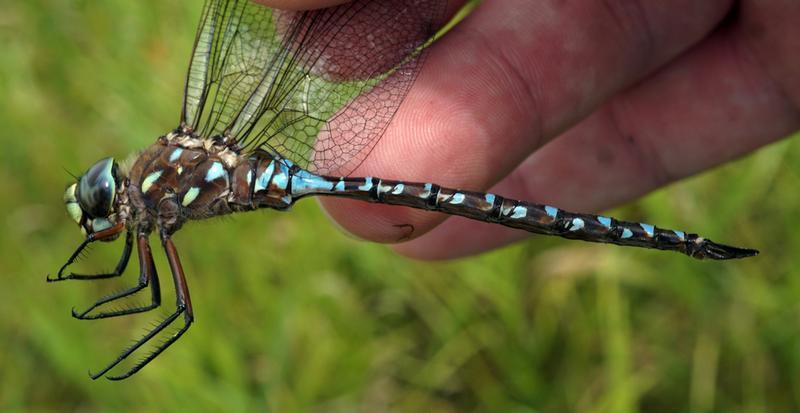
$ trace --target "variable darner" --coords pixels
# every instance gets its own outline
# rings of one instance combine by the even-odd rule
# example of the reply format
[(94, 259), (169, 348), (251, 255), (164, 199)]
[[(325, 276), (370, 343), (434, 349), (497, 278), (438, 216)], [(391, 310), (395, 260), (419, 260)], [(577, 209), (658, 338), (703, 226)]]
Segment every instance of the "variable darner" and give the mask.
[[(123, 379), (137, 372), (186, 332), (194, 318), (184, 273), (171, 236), (188, 221), (263, 208), (285, 210), (302, 197), (314, 195), (334, 196), (436, 211), (499, 224), (536, 233), (595, 242), (678, 251), (695, 258), (726, 259), (754, 256), (758, 251), (717, 244), (697, 235), (595, 215), (572, 213), (554, 207), (503, 198), (498, 195), (447, 188), (434, 184), (346, 176), (365, 158), (382, 135), (413, 82), (445, 12), (446, 0), (359, 0), (337, 7), (309, 12), (278, 12), (241, 0), (207, 0), (203, 12), (188, 73), (180, 125), (137, 156), (129, 168), (123, 168), (111, 157), (99, 161), (66, 190), (64, 199), (69, 214), (87, 236), (51, 281), (71, 279), (94, 280), (119, 276), (124, 272), (135, 243), (140, 267), (138, 285), (103, 298), (73, 316), (80, 319), (96, 319), (146, 312), (161, 304), (159, 283), (148, 237), (157, 231), (166, 254), (177, 295), (177, 309), (92, 378), (103, 376), (175, 322), (180, 328), (130, 369), (109, 379)], [(91, 242), (115, 240), (125, 232), (123, 253), (114, 272), (99, 274), (74, 274), (66, 270)], [(151, 303), (140, 307), (101, 311), (107, 305), (150, 287)], [(380, 21), (379, 30), (363, 32), (369, 21)]]

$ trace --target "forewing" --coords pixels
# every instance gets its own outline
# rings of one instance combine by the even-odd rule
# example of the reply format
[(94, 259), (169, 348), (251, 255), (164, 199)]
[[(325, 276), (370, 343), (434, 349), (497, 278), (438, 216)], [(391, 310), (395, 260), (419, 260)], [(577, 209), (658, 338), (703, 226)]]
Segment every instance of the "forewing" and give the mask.
[(274, 11), (248, 2), (229, 0), (209, 0), (205, 7), (187, 82), (183, 124), (202, 136), (220, 135), (234, 140), (246, 151), (266, 150), (317, 172), (346, 174), (360, 163), (379, 139), (411, 86), (419, 70), (426, 46), (441, 23), (446, 4), (446, 0), (359, 0), (333, 8), (303, 12)]
[(264, 78), (276, 50), (280, 48), (281, 40), (277, 36), (271, 10), (244, 0), (207, 0), (204, 7), (187, 76), (181, 126), (185, 129), (204, 137), (222, 134), (251, 96), (256, 87)]

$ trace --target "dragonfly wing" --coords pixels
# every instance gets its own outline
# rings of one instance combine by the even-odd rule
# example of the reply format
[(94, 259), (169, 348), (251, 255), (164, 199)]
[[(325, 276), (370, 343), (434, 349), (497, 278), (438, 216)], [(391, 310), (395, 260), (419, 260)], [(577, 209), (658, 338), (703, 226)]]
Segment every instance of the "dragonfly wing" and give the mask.
[(205, 7), (187, 80), (183, 126), (202, 136), (221, 135), (236, 142), (245, 151), (265, 150), (320, 173), (336, 172), (344, 175), (357, 166), (380, 138), (416, 78), (427, 44), (432, 40), (445, 12), (446, 0), (357, 0), (338, 7), (304, 12), (274, 11), (245, 1), (229, 0), (209, 0)]
[(280, 44), (272, 19), (272, 10), (253, 4), (245, 0), (207, 0), (204, 7), (187, 76), (181, 122), (181, 128), (205, 137), (222, 134), (265, 76), (265, 72)]

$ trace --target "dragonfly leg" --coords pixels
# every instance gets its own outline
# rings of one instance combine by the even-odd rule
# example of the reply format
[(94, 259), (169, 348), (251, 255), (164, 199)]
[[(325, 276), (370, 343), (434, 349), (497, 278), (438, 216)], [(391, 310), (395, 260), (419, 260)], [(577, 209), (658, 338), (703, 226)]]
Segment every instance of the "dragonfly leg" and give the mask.
[[(137, 237), (137, 247), (140, 266), (140, 274), (138, 282), (136, 286), (115, 293), (107, 296), (99, 300), (82, 312), (78, 313), (73, 308), (72, 313), (73, 317), (80, 319), (95, 319), (126, 315), (137, 313), (146, 312), (159, 306), (161, 300), (160, 287), (156, 268), (153, 259), (149, 243), (147, 234), (139, 234)], [(151, 303), (144, 306), (140, 306), (105, 312), (101, 312), (94, 314), (88, 314), (101, 305), (130, 296), (146, 288), (149, 284), (151, 288)]]
[(61, 281), (69, 279), (89, 280), (104, 279), (120, 276), (125, 271), (132, 251), (132, 235), (130, 231), (127, 232), (123, 252), (114, 271), (106, 273), (92, 274), (77, 274), (73, 273), (65, 274), (66, 268), (74, 262), (88, 245), (93, 242), (105, 240), (116, 236), (124, 230), (124, 223), (117, 223), (119, 224), (105, 230), (89, 234), (60, 269), (56, 277), (52, 278), (48, 275), (46, 279), (49, 282)]
[(186, 332), (194, 320), (191, 302), (183, 270), (177, 252), (172, 241), (168, 235), (162, 234), (162, 242), (167, 256), (175, 287), (176, 295), (176, 310), (136, 342), (125, 350), (111, 363), (100, 371), (90, 375), (93, 379), (97, 379), (109, 371), (158, 334), (167, 328), (179, 317), (183, 316), (183, 325), (165, 341), (159, 344), (154, 350), (125, 373), (117, 376), (106, 376), (111, 380), (121, 380), (133, 375), (154, 359)]

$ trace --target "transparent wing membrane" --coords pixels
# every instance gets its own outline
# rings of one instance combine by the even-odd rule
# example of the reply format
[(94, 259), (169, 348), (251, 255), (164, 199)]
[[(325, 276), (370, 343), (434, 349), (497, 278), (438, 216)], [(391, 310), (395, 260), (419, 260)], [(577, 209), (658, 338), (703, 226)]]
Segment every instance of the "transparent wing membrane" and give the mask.
[(380, 138), (415, 79), (427, 46), (443, 19), (447, 0), (358, 0), (338, 7), (304, 12), (275, 11), (243, 0), (208, 0), (204, 9), (187, 78), (181, 127), (203, 137), (221, 136), (236, 143), (246, 152), (263, 150), (288, 159), (315, 172), (345, 174), (360, 164)]

